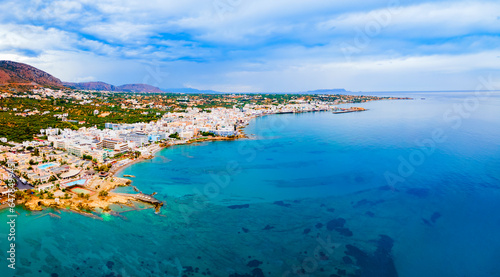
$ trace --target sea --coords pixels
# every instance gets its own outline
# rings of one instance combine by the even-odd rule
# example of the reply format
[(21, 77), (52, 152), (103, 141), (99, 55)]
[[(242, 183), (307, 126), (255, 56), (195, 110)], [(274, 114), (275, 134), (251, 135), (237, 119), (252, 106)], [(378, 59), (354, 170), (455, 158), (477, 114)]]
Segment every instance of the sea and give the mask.
[[(131, 175), (132, 184), (144, 193), (151, 194), (165, 203), (159, 214), (139, 203), (135, 207), (115, 206), (116, 215), (100, 214), (101, 220), (65, 211), (46, 210), (35, 213), (16, 206), (15, 241), (15, 269), (10, 269), (9, 210), (0, 211), (0, 276), (123, 276), (380, 276), (427, 277), (500, 276), (500, 92), (467, 92), (421, 93), (416, 92), (382, 95), (411, 97), (411, 100), (386, 100), (344, 105), (365, 107), (368, 111), (340, 114), (328, 112), (270, 115), (253, 119), (244, 130), (249, 138), (233, 141), (205, 142), (162, 149), (155, 158), (126, 167), (118, 175)], [(116, 189), (121, 192), (134, 192), (131, 187)]]

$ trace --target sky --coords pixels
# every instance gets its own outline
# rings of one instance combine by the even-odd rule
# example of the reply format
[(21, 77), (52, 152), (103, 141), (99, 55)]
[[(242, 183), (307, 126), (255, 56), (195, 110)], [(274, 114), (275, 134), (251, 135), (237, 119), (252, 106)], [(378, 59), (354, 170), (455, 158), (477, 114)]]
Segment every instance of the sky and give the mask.
[(144, 83), (163, 88), (177, 88), (184, 87), (232, 92), (293, 92), (319, 89), (342, 88), (355, 91), (474, 90), (480, 83), (480, 79), (500, 75), (500, 1), (420, 1), (390, 0), (386, 1), (290, 0), (149, 0), (145, 1), (121, 0), (25, 0), (0, 0), (0, 60), (10, 60), (30, 64), (68, 82), (102, 81), (116, 85), (132, 83)]

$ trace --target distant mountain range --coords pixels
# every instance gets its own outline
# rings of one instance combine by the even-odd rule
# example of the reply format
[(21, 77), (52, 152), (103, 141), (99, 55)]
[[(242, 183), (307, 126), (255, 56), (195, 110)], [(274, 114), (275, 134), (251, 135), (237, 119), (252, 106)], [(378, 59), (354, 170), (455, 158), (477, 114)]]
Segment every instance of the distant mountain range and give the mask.
[(307, 91), (307, 93), (316, 94), (331, 94), (344, 93), (349, 92), (342, 88), (337, 88), (339, 89), (321, 89), (309, 91)]
[(92, 82), (74, 83), (66, 82), (62, 83), (67, 87), (75, 89), (86, 90), (108, 91), (119, 92), (140, 92), (138, 93), (147, 92), (160, 93), (164, 91), (156, 87), (150, 85), (144, 84), (129, 84), (118, 86), (116, 86), (102, 82)]
[[(183, 93), (195, 93), (216, 94), (223, 94), (226, 92), (222, 92), (211, 90), (202, 90), (191, 88), (171, 88), (167, 89), (161, 89), (166, 92)], [(287, 94), (340, 94), (350, 92), (342, 88), (339, 89), (321, 89), (304, 92), (287, 92)], [(273, 94), (278, 92), (254, 92), (257, 93), (266, 93)], [(279, 92), (282, 93), (284, 92)]]
[(191, 88), (170, 88), (166, 89), (161, 89), (166, 92), (179, 93), (197, 93), (214, 94), (222, 94), (225, 92), (221, 92), (212, 90), (202, 90)]
[[(180, 93), (193, 93), (216, 94), (224, 94), (224, 92), (209, 90), (202, 90), (191, 88), (177, 88), (161, 89), (157, 87), (145, 84), (129, 84), (117, 86), (102, 82), (85, 82), (81, 83), (63, 82), (59, 79), (41, 70), (26, 64), (9, 61), (0, 61), (0, 85), (37, 85), (51, 87), (61, 88), (65, 87), (82, 90), (110, 91), (115, 92), (131, 92), (142, 93), (146, 92), (159, 93), (165, 92)], [(288, 94), (339, 94), (349, 92), (344, 89), (321, 89), (305, 92), (293, 92)]]
[(154, 92), (158, 93), (163, 92), (161, 89), (147, 84), (129, 84), (118, 86), (111, 85), (103, 82), (94, 82), (76, 83), (64, 82), (48, 73), (29, 65), (11, 61), (0, 61), (0, 85), (35, 85), (59, 88), (67, 87), (75, 89), (88, 90), (113, 91), (116, 92)]

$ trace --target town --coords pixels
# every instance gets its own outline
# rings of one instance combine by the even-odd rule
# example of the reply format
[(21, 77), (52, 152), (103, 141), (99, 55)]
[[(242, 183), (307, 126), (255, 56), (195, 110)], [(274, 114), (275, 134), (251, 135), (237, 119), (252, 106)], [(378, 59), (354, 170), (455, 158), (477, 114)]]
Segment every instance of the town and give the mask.
[[(139, 160), (153, 157), (156, 152), (165, 147), (207, 140), (224, 140), (244, 137), (243, 127), (247, 125), (252, 118), (269, 114), (296, 113), (337, 110), (337, 104), (365, 102), (384, 98), (369, 96), (319, 95), (310, 96), (296, 95), (201, 95), (121, 94), (91, 91), (67, 91), (38, 88), (26, 93), (2, 93), (3, 99), (29, 99), (30, 109), (3, 106), (1, 114), (20, 118), (32, 116), (51, 116), (57, 120), (55, 125), (39, 129), (31, 140), (16, 141), (5, 137), (0, 138), (0, 178), (5, 180), (12, 175), (16, 177), (16, 194), (18, 201), (30, 209), (40, 209), (44, 206), (63, 207), (84, 211), (108, 210), (111, 203), (125, 203), (134, 200), (158, 204), (153, 196), (114, 194), (111, 190), (118, 186), (130, 184), (130, 180), (113, 176), (118, 170)], [(107, 114), (118, 113), (114, 108), (119, 105), (122, 113), (133, 113), (142, 110), (139, 115), (148, 115), (153, 112), (153, 117), (138, 117), (145, 121), (130, 123), (121, 121), (101, 123)], [(82, 120), (78, 116), (79, 112), (69, 105), (63, 113), (64, 105), (69, 103), (80, 104), (80, 111), (84, 105), (91, 105), (91, 115)], [(7, 195), (13, 191), (3, 182), (0, 187), (1, 203), (5, 206), (7, 202)], [(59, 122), (72, 123), (79, 122), (82, 126), (70, 125), (66, 128), (58, 127)], [(99, 121), (93, 122), (96, 117)]]

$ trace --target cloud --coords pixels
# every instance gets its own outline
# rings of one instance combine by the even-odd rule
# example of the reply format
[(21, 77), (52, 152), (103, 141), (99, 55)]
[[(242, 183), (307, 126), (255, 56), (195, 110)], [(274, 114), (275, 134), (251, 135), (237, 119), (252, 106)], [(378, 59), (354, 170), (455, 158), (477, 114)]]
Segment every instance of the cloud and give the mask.
[(362, 1), (288, 0), (265, 1), (231, 0), (142, 1), (126, 0), (99, 1), (95, 0), (32, 0), (27, 3), (8, 0), (0, 2), (0, 9), (10, 12), (0, 14), (0, 58), (27, 62), (45, 69), (64, 80), (101, 80), (117, 84), (147, 81), (161, 87), (193, 86), (200, 89), (285, 91), (304, 90), (328, 87), (344, 87), (348, 89), (390, 90), (407, 86), (408, 91), (433, 86), (455, 88), (472, 84), (479, 73), (499, 71), (497, 46), (500, 41), (500, 3), (492, 1)]

